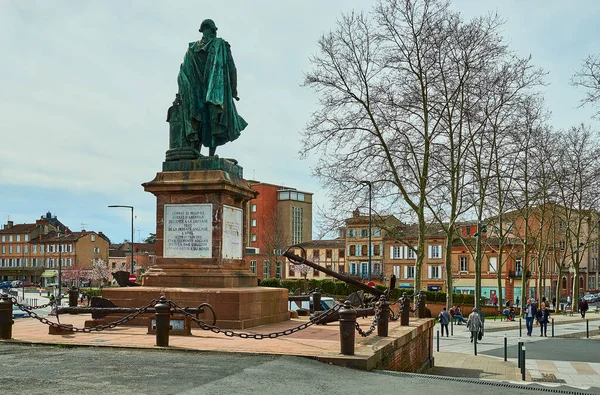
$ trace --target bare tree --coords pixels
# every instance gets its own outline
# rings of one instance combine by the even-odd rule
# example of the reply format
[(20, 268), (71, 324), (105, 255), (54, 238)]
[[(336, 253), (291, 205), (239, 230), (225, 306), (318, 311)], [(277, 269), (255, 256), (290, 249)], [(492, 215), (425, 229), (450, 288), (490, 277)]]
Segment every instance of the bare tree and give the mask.
[[(585, 97), (580, 102), (580, 107), (589, 104), (593, 106), (599, 104), (600, 100), (600, 54), (588, 56), (584, 61), (581, 67), (581, 70), (572, 76), (571, 80), (571, 84), (576, 87), (583, 88), (585, 92)], [(593, 116), (598, 118), (600, 115), (600, 110)]]

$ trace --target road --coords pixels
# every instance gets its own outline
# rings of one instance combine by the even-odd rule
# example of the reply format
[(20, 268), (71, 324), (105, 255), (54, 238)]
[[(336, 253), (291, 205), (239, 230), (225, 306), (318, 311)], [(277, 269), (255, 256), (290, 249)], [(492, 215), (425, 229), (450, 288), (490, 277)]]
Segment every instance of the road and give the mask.
[[(185, 352), (179, 351), (84, 348), (73, 348), (21, 345), (0, 343), (0, 360), (2, 375), (0, 390), (8, 391), (12, 394), (176, 394), (308, 394), (369, 394), (428, 393), (432, 394), (451, 393), (479, 393), (485, 391), (486, 395), (515, 394), (532, 394), (539, 393), (533, 388), (543, 388), (536, 385), (525, 387), (513, 384), (386, 372), (370, 372), (358, 371), (295, 357)], [(551, 393), (560, 390), (573, 390), (565, 387), (559, 387), (555, 389), (544, 388), (544, 393)], [(566, 392), (571, 393), (592, 393), (588, 392)]]

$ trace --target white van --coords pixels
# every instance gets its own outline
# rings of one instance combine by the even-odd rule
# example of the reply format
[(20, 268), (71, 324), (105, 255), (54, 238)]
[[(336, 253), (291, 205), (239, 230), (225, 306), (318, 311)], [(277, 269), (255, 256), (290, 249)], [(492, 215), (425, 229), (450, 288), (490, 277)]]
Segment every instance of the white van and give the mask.
[[(288, 301), (288, 306), (289, 310), (307, 310), (313, 313), (313, 299), (311, 295), (310, 301)], [(321, 297), (321, 310), (325, 311), (330, 309), (334, 307), (337, 303), (334, 298), (328, 297)]]

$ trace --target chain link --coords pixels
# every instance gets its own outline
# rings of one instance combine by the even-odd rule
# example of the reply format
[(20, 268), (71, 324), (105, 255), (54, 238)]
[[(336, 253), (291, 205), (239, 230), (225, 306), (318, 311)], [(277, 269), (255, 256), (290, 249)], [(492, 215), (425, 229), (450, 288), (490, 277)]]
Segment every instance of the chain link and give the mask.
[(158, 303), (158, 299), (153, 299), (149, 304), (141, 308), (135, 312), (116, 321), (104, 325), (100, 325), (93, 327), (88, 327), (80, 328), (68, 325), (53, 322), (43, 317), (41, 317), (35, 312), (30, 309), (25, 305), (19, 304), (15, 298), (11, 296), (12, 303), (25, 312), (32, 318), (36, 319), (42, 323), (58, 329), (73, 332), (91, 333), (93, 331), (99, 332), (108, 329), (112, 329), (119, 325), (122, 325), (132, 320), (142, 313), (146, 312), (149, 308), (153, 307)]
[(293, 334), (294, 333), (298, 332), (318, 323), (338, 311), (339, 311), (342, 306), (340, 303), (331, 309), (315, 318), (311, 318), (309, 322), (300, 325), (296, 327), (287, 329), (282, 331), (273, 332), (265, 334), (237, 332), (230, 330), (224, 330), (214, 325), (209, 324), (202, 320), (194, 317), (194, 315), (188, 312), (171, 301), (170, 304), (174, 309), (177, 312), (184, 315), (199, 325), (201, 329), (209, 331), (218, 334), (222, 334), (228, 337), (235, 337), (259, 340), (266, 339), (272, 339)]
[(381, 302), (378, 301), (375, 305), (375, 314), (370, 327), (367, 331), (362, 330), (358, 322), (356, 322), (355, 326), (357, 331), (362, 337), (366, 337), (372, 334), (374, 331), (378, 323), (380, 317), (381, 311)]

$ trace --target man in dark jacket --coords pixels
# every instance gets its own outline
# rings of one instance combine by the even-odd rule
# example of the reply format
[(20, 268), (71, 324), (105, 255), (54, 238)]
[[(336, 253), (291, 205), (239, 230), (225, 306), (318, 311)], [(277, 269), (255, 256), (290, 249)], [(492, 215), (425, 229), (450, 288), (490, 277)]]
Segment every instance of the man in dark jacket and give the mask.
[(584, 319), (585, 319), (585, 314), (589, 307), (587, 302), (585, 298), (583, 298), (581, 299), (580, 308), (581, 318)]
[(529, 336), (533, 335), (532, 334), (534, 318), (535, 319), (537, 315), (537, 310), (536, 305), (532, 303), (531, 299), (527, 299), (527, 304), (524, 311), (524, 315), (526, 320), (527, 334)]
[(444, 328), (446, 332), (446, 336), (449, 337), (448, 327), (451, 317), (450, 319), (450, 315), (447, 311), (445, 306), (438, 316), (441, 328), (441, 334), (443, 338), (444, 330)]

